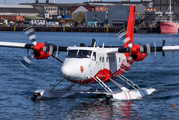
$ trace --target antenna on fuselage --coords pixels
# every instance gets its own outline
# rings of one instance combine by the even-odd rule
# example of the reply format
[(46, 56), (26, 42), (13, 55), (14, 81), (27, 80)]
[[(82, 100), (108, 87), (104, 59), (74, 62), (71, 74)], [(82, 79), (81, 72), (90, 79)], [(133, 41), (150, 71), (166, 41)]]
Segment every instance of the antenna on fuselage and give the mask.
[(96, 46), (96, 40), (94, 39), (92, 39), (92, 43), (91, 46), (94, 47)]
[(97, 42), (96, 41), (96, 46), (98, 46), (99, 40), (99, 38)]
[(104, 48), (104, 44), (103, 42), (102, 48)]
[(95, 42), (93, 47), (95, 48), (96, 44), (96, 42)]

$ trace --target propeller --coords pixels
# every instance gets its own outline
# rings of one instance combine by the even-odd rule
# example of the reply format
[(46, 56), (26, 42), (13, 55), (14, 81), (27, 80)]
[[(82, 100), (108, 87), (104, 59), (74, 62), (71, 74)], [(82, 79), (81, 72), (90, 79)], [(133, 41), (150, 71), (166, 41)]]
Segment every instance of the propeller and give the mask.
[[(123, 37), (123, 39), (124, 47), (119, 47), (118, 50), (119, 53), (123, 53), (126, 54), (127, 59), (131, 61), (131, 60), (136, 61), (140, 61), (142, 60), (148, 55), (152, 52), (154, 52), (154, 55), (156, 55), (156, 52), (159, 51), (161, 51), (159, 50), (163, 48), (159, 47), (156, 47), (156, 46), (155, 42), (154, 42), (150, 44), (149, 43), (145, 45), (136, 44), (132, 44), (131, 39), (130, 37), (125, 37), (125, 38), (124, 40), (124, 36), (128, 36), (127, 35), (126, 31), (122, 31), (121, 33), (121, 31), (116, 35), (121, 41)], [(165, 41), (163, 41), (163, 46), (165, 45)]]
[[(26, 34), (28, 38), (34, 46), (37, 44), (35, 32), (34, 34), (34, 28), (32, 27), (26, 27), (28, 28), (24, 29), (24, 33)], [(29, 67), (30, 63), (31, 65), (31, 61), (34, 57), (32, 54), (31, 56), (28, 49), (27, 54), (27, 55), (22, 58), (24, 59), (18, 62), (22, 65), (22, 66), (26, 68)]]
[(36, 40), (36, 36), (34, 32), (34, 28), (33, 27), (29, 27), (25, 29), (24, 30), (25, 34), (27, 35), (29, 40), (30, 40), (33, 45), (36, 45), (37, 44)]
[(33, 27), (29, 27), (25, 29), (24, 30), (24, 31), (30, 41), (31, 41), (32, 45), (31, 49), (33, 49), (33, 53), (30, 54), (28, 49), (27, 54), (27, 55), (23, 57), (23, 60), (19, 61), (22, 66), (26, 68), (31, 64), (31, 61), (33, 58), (38, 59), (48, 59), (48, 57), (54, 54), (55, 51), (56, 53), (55, 57), (54, 55), (53, 57), (57, 59), (58, 59), (57, 57), (59, 53), (59, 50), (65, 51), (68, 48), (66, 47), (60, 47), (60, 46), (48, 43), (37, 43), (36, 38), (36, 36), (34, 32), (34, 28)]

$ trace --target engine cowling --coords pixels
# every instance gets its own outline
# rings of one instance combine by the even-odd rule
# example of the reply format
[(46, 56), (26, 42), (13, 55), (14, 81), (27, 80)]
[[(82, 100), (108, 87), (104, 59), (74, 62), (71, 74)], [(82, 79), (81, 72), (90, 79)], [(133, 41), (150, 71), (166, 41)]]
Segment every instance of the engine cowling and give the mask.
[(43, 43), (37, 43), (34, 47), (34, 58), (37, 59), (49, 59), (47, 58), (51, 56), (51, 53), (50, 52), (46, 52), (46, 54), (43, 49), (43, 47), (46, 45)]
[(146, 53), (141, 53), (140, 50), (140, 46), (141, 45), (135, 44), (131, 47), (131, 51), (130, 51), (133, 61), (143, 61), (144, 59), (147, 55)]

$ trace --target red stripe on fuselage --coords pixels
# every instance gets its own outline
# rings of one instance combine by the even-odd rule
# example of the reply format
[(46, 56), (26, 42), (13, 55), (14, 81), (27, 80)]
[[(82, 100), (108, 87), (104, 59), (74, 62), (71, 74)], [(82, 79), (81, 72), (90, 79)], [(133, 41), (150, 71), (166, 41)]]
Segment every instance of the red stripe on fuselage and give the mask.
[(129, 97), (131, 99), (130, 93), (128, 91)]
[(126, 91), (125, 93), (126, 99), (128, 99), (127, 94), (126, 96)]
[[(121, 63), (120, 69), (113, 73), (111, 73), (111, 71), (107, 69), (100, 70), (95, 76), (96, 76), (101, 80), (104, 82), (110, 81), (109, 80), (110, 78), (115, 79), (119, 77), (121, 75), (126, 71), (128, 71), (130, 67), (127, 67), (122, 64)], [(69, 80), (70, 82), (82, 84), (93, 84), (97, 83), (95, 79), (93, 78), (88, 78), (90, 79), (80, 80)]]

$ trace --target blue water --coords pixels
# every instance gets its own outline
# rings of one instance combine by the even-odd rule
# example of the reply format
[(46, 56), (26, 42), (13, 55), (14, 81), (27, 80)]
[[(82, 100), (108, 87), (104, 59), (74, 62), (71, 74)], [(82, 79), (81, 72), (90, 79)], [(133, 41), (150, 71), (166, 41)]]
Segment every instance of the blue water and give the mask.
[[(106, 104), (104, 96), (88, 95), (79, 95), (63, 98), (46, 99), (37, 101), (32, 101), (33, 91), (40, 89), (45, 89), (49, 88), (51, 84), (55, 83), (56, 79), (61, 79), (60, 72), (61, 63), (51, 57), (47, 60), (33, 60), (31, 66), (27, 69), (23, 68), (18, 62), (28, 52), (24, 49), (10, 48), (0, 48), (0, 119), (11, 119), (15, 120), (21, 119), (25, 120), (30, 119), (60, 120), (62, 119), (66, 120), (73, 119), (82, 120), (91, 119), (89, 120), (98, 119), (118, 120), (125, 119), (157, 119), (178, 119), (179, 117), (179, 52), (174, 52), (174, 58), (172, 52), (165, 53), (165, 57), (162, 57), (162, 53), (151, 54), (143, 61), (134, 63), (128, 72), (128, 73), (123, 74), (141, 87), (147, 88), (152, 87), (158, 90), (151, 95), (140, 100), (122, 101), (114, 101)], [(123, 45), (122, 41), (117, 38), (115, 33), (84, 33), (40, 32), (36, 32), (37, 40), (39, 42), (49, 42), (60, 45), (67, 46), (79, 45), (80, 43), (84, 43), (87, 45), (91, 45), (91, 41), (93, 38), (97, 40), (99, 45), (105, 44), (106, 45)], [(179, 35), (151, 34), (134, 34), (134, 43), (139, 43), (143, 44), (155, 42), (157, 46), (162, 46), (162, 40), (166, 40), (166, 45), (179, 45)], [(23, 32), (0, 32), (0, 41), (30, 43)], [(63, 61), (66, 53), (61, 51), (58, 57)], [(113, 84), (109, 83), (108, 84), (112, 89), (117, 90), (117, 89)], [(126, 85), (122, 80), (118, 79), (116, 80), (122, 84)], [(64, 86), (69, 83), (65, 81), (60, 87)], [(173, 103), (177, 106), (172, 107)]]

